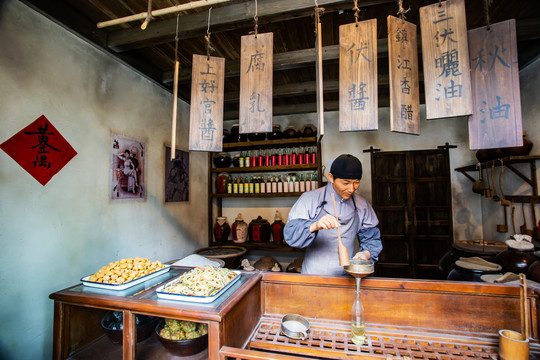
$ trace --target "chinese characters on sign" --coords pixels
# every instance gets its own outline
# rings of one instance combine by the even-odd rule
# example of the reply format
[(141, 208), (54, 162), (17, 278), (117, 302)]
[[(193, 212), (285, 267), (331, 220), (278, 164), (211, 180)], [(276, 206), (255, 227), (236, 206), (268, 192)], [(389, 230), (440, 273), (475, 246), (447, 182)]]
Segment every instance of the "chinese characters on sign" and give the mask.
[(191, 99), (190, 120), (190, 150), (211, 151), (222, 151), (223, 116), (224, 82), (224, 72), (225, 58), (209, 57), (201, 55), (193, 55)]
[(390, 101), (390, 115), (391, 131), (415, 134), (420, 134), (420, 114), (419, 91), (418, 66), (416, 25), (389, 15), (387, 19), (388, 31), (389, 73)]
[(473, 107), (473, 113), (469, 118), (469, 141), (470, 149), (482, 149), (518, 146), (522, 146), (522, 126), (518, 64), (517, 55), (515, 21), (514, 19), (491, 25), (489, 31), (484, 27), (469, 31), (469, 41)]
[(54, 126), (50, 122), (43, 114), (31, 124), (26, 127), (2, 144), (0, 146), (3, 150), (40, 183), (44, 185), (70, 161), (77, 153)]
[(472, 108), (469, 66), (469, 52), (468, 48), (464, 0), (448, 0), (420, 8), (420, 21), (422, 29), (422, 48), (426, 105), (426, 117), (429, 119), (468, 115), (472, 113)]
[(378, 126), (377, 70), (377, 55), (376, 18), (365, 21), (340, 26), (340, 42), (339, 49), (340, 53), (339, 88), (339, 131), (377, 130)]
[(270, 132), (272, 128), (272, 94), (273, 72), (273, 33), (242, 36), (241, 43), (240, 101), (239, 120), (239, 133)]

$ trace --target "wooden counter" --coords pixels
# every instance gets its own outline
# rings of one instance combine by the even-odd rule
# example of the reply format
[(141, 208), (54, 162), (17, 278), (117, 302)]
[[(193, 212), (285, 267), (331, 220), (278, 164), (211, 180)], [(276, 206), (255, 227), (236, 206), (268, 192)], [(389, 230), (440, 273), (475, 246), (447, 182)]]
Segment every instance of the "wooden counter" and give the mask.
[[(156, 284), (146, 284), (144, 290), (127, 296), (95, 293), (79, 285), (51, 294), (51, 298), (55, 300), (54, 345), (54, 359), (74, 358), (87, 348), (95, 349), (99, 341), (103, 342), (103, 334), (98, 322), (106, 310), (124, 311), (124, 334), (122, 352), (123, 359), (146, 358), (172, 358), (155, 341), (149, 340), (137, 343), (132, 335), (135, 330), (134, 317), (139, 314), (202, 322), (209, 324), (209, 351), (190, 358), (229, 359), (297, 359), (301, 358), (398, 359), (450, 360), (457, 359), (498, 359), (498, 329), (520, 330), (519, 311), (519, 286), (443, 281), (367, 278), (362, 280), (362, 298), (366, 314), (366, 345), (358, 346), (351, 342), (350, 327), (350, 316), (355, 284), (352, 277), (327, 277), (279, 273), (242, 272), (241, 281), (214, 304), (204, 306), (156, 299), (154, 290), (163, 279), (158, 279)], [(279, 331), (281, 316), (291, 313), (302, 315), (310, 321), (311, 329), (308, 339), (302, 341), (285, 338)], [(538, 295), (534, 289), (529, 289), (527, 296), (530, 318), (531, 359), (540, 359), (540, 348), (538, 344)], [(171, 277), (178, 270), (171, 270)]]

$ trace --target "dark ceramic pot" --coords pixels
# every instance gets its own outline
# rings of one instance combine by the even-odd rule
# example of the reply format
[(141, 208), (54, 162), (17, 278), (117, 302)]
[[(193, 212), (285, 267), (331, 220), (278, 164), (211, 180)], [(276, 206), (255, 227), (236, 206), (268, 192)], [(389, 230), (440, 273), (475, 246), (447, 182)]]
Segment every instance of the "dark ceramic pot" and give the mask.
[(532, 149), (533, 145), (533, 144), (530, 140), (525, 137), (526, 133), (524, 131), (523, 136), (523, 145), (519, 147), (514, 147), (502, 148), (501, 150), (504, 157), (513, 156), (524, 156), (529, 155)]
[(314, 125), (310, 124), (306, 124), (302, 129), (302, 137), (312, 137), (316, 136), (317, 132), (317, 128)]
[(285, 139), (295, 138), (299, 137), (299, 133), (295, 126), (290, 125), (284, 130), (283, 134)]
[(232, 163), (234, 167), (239, 167), (240, 165), (240, 161), (239, 163), (240, 157), (242, 155), (238, 154), (235, 154), (232, 159)]
[[(115, 343), (122, 343), (123, 339), (123, 316), (121, 312), (108, 311), (102, 319), (101, 322), (101, 327), (111, 341)], [(151, 335), (159, 319), (160, 318), (142, 315), (136, 315), (137, 327), (137, 342), (143, 341)]]
[(233, 125), (230, 132), (230, 141), (233, 142), (246, 142), (247, 140), (247, 134), (240, 134), (239, 131), (239, 125), (235, 124), (237, 125)]
[(262, 141), (266, 139), (266, 134), (264, 133), (249, 133), (248, 135), (248, 139), (251, 141)]
[(242, 258), (247, 251), (245, 247), (230, 245), (219, 245), (200, 249), (194, 252), (197, 254), (209, 258), (213, 260), (221, 260), (225, 263), (224, 267), (231, 269), (236, 269), (240, 266)]
[(249, 237), (251, 241), (256, 242), (269, 242), (271, 233), (271, 227), (269, 222), (258, 215), (258, 218), (251, 221), (249, 225)]
[(268, 133), (267, 134), (267, 139), (269, 140), (273, 140), (282, 139), (283, 137), (283, 132), (281, 131), (281, 127), (279, 124), (276, 124), (272, 125), (272, 132)]
[(481, 276), (487, 274), (499, 274), (501, 269), (493, 270), (482, 270), (465, 268), (455, 264), (453, 268), (450, 272), (447, 278), (449, 280), (461, 281), (482, 282)]
[(161, 329), (164, 327), (164, 322), (162, 319), (155, 328), (155, 333), (159, 340), (162, 344), (171, 354), (182, 357), (196, 354), (200, 352), (208, 347), (208, 334), (193, 339), (179, 340), (173, 340), (162, 337), (160, 334)]
[(231, 231), (230, 226), (227, 222), (227, 221), (226, 217), (218, 217), (214, 226), (214, 235), (216, 242), (221, 243), (227, 242)]
[(225, 152), (220, 152), (216, 154), (215, 153), (213, 160), (214, 165), (218, 168), (222, 168), (229, 167), (231, 164), (232, 159), (231, 158), (229, 154)]
[(271, 226), (273, 242), (277, 244), (281, 244), (284, 240), (283, 236), (283, 232), (285, 224), (282, 220), (281, 218), (277, 218)]
[(216, 181), (216, 192), (219, 193), (223, 194), (228, 192), (228, 184), (232, 182), (232, 177), (227, 173), (221, 173), (217, 176)]
[(503, 153), (502, 153), (501, 149), (497, 148), (495, 149), (486, 149), (478, 150), (476, 153), (476, 158), (481, 162), (485, 162), (491, 160), (495, 160), (503, 157)]
[(225, 129), (223, 129), (223, 143), (230, 143), (231, 141), (230, 134), (229, 130)]
[(534, 254), (534, 249), (528, 250), (521, 250), (515, 249), (508, 247), (508, 249), (500, 253), (496, 257), (495, 262), (501, 265), (503, 272), (512, 272), (517, 274), (522, 273), (527, 274), (529, 267), (538, 259)]
[(452, 249), (447, 252), (440, 260), (438, 264), (437, 273), (439, 279), (447, 279), (448, 275), (452, 269), (455, 262), (457, 260), (461, 257), (474, 257), (476, 256), (490, 262), (495, 262), (496, 255), (507, 249), (506, 243), (491, 241), (483, 240), (464, 240), (462, 241), (457, 241), (452, 245)]

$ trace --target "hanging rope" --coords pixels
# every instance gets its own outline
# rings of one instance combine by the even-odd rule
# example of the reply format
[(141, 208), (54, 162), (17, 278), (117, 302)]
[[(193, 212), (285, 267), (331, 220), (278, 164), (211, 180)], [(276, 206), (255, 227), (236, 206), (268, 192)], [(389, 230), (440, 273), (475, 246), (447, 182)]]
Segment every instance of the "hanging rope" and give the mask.
[(149, 22), (153, 19), (152, 14), (152, 0), (149, 0), (148, 3), (147, 11), (147, 15), (144, 21), (141, 25), (141, 29), (144, 30), (145, 30)]
[(410, 6), (406, 11), (403, 7), (403, 0), (398, 0), (398, 5), (399, 9), (397, 13), (398, 16), (402, 21), (405, 20), (405, 14), (411, 10)]
[(360, 9), (359, 9), (357, 4), (357, 0), (354, 0), (354, 5), (353, 10), (355, 13), (354, 15), (355, 19), (355, 23), (358, 23), (359, 21), (359, 15)]
[(255, 37), (257, 37), (258, 31), (258, 4), (257, 0), (255, 0), (255, 7), (254, 24), (254, 33)]
[(489, 31), (490, 29), (490, 24), (489, 9), (491, 2), (491, 0), (484, 0), (484, 9), (486, 21), (486, 30)]
[(179, 64), (178, 57), (179, 25), (179, 18), (180, 14), (178, 12), (177, 17), (176, 25), (175, 46), (175, 52), (174, 73), (173, 96), (172, 124), (171, 137), (171, 161), (175, 160), (176, 150), (176, 135), (177, 113), (177, 109), (178, 87), (178, 80)]
[(215, 50), (211, 45), (211, 40), (210, 42), (211, 34), (210, 29), (211, 13), (212, 7), (210, 7), (208, 15), (208, 22), (207, 29), (207, 33), (204, 37), (206, 41), (207, 60), (211, 59), (210, 58), (210, 52)]

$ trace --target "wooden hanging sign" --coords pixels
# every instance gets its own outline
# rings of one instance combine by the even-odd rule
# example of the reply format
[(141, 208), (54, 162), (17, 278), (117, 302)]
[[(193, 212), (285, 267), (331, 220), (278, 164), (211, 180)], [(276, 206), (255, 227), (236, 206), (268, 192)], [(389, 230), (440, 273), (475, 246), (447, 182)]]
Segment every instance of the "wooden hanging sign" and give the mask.
[(377, 32), (376, 19), (339, 26), (339, 131), (374, 130), (378, 129), (377, 66)]
[(273, 33), (263, 33), (265, 34), (250, 35), (242, 36), (241, 41), (240, 79), (239, 120), (239, 133), (271, 132), (272, 128), (272, 99), (273, 77)]
[(388, 36), (389, 68), (390, 104), (390, 119), (391, 131), (420, 135), (420, 112), (419, 89), (417, 43), (417, 38), (416, 25), (393, 16), (387, 16)]
[(472, 114), (472, 105), (467, 38), (465, 7), (464, 0), (447, 0), (420, 8), (420, 16), (425, 93), (426, 111), (426, 118), (431, 119), (468, 115)]
[(224, 88), (224, 81), (225, 59), (217, 57), (210, 57), (203, 55), (193, 55), (191, 96), (190, 119), (190, 131), (189, 150), (212, 151), (222, 151)]
[(506, 21), (491, 25), (489, 30), (485, 27), (469, 30), (469, 47), (472, 87), (473, 113), (469, 118), (469, 145), (471, 150), (480, 149), (505, 147), (522, 146), (522, 122), (520, 94), (518, 56), (516, 38), (515, 19)]

